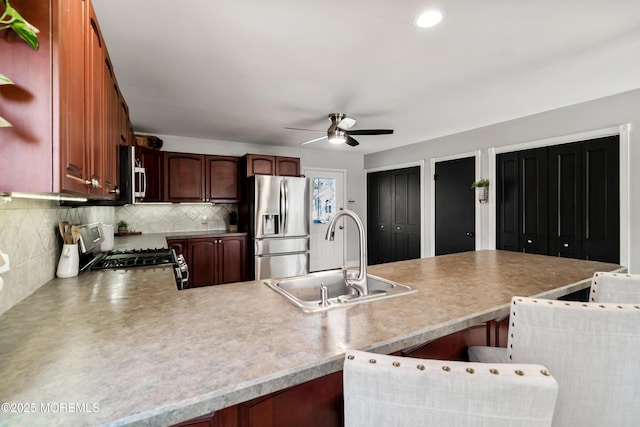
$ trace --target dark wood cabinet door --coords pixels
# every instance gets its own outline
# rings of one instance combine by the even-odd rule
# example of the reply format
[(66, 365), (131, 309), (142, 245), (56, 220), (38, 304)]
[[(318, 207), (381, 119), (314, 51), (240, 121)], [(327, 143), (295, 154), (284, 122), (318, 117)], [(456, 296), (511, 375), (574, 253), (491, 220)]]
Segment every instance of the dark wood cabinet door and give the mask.
[(276, 165), (274, 156), (252, 154), (248, 154), (243, 158), (246, 163), (246, 176), (248, 177), (259, 174), (264, 175), (276, 175)]
[(277, 156), (275, 158), (276, 168), (275, 174), (281, 176), (289, 176), (296, 177), (300, 176), (300, 159), (292, 157), (285, 157)]
[(231, 236), (218, 239), (218, 283), (220, 284), (237, 282), (246, 280), (246, 248), (247, 236)]
[(174, 249), (177, 255), (178, 255), (182, 254), (186, 261), (188, 257), (188, 251), (187, 240), (185, 239), (168, 239), (167, 241), (167, 245), (170, 249)]
[(86, 136), (89, 152), (89, 167), (90, 179), (94, 184), (89, 186), (90, 195), (99, 196), (105, 195), (104, 176), (104, 129), (103, 119), (104, 109), (103, 86), (105, 63), (104, 47), (96, 16), (91, 3), (87, 3), (88, 23), (87, 28), (85, 82), (85, 100)]
[(121, 145), (133, 145), (133, 140), (129, 136), (130, 122), (129, 111), (128, 107), (124, 98), (120, 94), (118, 111), (119, 115), (119, 136)]
[(84, 81), (85, 59), (85, 41), (83, 37), (83, 30), (85, 26), (85, 2), (81, 0), (62, 0), (58, 7), (60, 27), (65, 29), (74, 27), (75, 31), (58, 31), (59, 67), (59, 92), (60, 138), (61, 190), (77, 193), (86, 193), (88, 189), (86, 182), (88, 175), (88, 152), (85, 142), (85, 107), (84, 103), (85, 93)]
[(240, 197), (239, 158), (228, 156), (211, 156), (209, 155), (205, 157), (206, 163), (206, 184), (207, 194), (206, 201), (221, 203), (236, 203), (240, 201)]
[(205, 156), (195, 154), (166, 152), (164, 156), (165, 161), (164, 174), (164, 197), (165, 201), (176, 202), (200, 202), (205, 201)]
[(104, 162), (105, 166), (104, 173), (104, 185), (107, 198), (112, 200), (116, 199), (119, 188), (118, 184), (119, 170), (119, 149), (120, 145), (119, 124), (120, 92), (117, 86), (113, 69), (110, 59), (106, 57), (104, 63), (104, 101), (105, 101), (103, 118), (104, 122)]
[(137, 157), (145, 169), (146, 175), (146, 194), (143, 202), (159, 202), (164, 201), (163, 196), (164, 156), (163, 157), (164, 152), (146, 147), (136, 147), (137, 153)]
[(207, 238), (197, 238), (195, 239), (189, 239), (187, 243), (188, 251), (187, 264), (189, 268), (189, 280), (187, 284), (188, 288), (212, 285), (216, 284), (217, 268), (216, 257), (217, 239)]

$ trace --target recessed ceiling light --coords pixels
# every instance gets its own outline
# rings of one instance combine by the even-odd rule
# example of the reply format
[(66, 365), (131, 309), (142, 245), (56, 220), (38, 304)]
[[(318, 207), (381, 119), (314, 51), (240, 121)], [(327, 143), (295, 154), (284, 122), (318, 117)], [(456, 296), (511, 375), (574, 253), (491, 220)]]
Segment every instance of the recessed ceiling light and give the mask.
[(438, 24), (442, 21), (443, 17), (443, 13), (439, 11), (435, 10), (430, 10), (423, 13), (418, 17), (416, 21), (416, 25), (422, 28), (432, 27)]

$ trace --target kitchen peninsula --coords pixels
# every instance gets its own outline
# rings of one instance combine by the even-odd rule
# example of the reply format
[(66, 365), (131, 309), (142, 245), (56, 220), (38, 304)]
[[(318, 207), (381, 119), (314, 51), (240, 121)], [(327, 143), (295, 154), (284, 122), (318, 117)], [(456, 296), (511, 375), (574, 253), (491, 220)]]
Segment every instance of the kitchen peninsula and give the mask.
[(507, 314), (512, 295), (556, 298), (588, 287), (594, 271), (625, 271), (624, 267), (612, 264), (501, 251), (484, 250), (371, 266), (368, 272), (416, 288), (419, 292), (306, 315), (262, 283), (255, 281), (177, 291), (170, 267), (146, 267), (124, 270), (89, 272), (72, 279), (54, 279), (0, 317), (1, 367), (0, 401), (11, 403), (0, 415), (0, 425), (168, 425), (202, 415), (340, 371), (345, 351), (353, 348), (389, 354)]

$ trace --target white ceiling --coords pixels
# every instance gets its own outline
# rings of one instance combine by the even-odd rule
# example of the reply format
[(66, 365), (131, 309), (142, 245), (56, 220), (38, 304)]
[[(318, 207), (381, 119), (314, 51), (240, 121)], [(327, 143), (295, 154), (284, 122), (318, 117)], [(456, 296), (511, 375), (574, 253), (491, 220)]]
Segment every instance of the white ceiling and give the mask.
[[(326, 115), (340, 111), (358, 120), (353, 129), (394, 128), (395, 135), (357, 137), (360, 147), (333, 146), (324, 139), (303, 147), (371, 153), (569, 105), (640, 87), (640, 0), (441, 0), (437, 1), (313, 0), (93, 0), (121, 89), (129, 105), (134, 129), (140, 132), (293, 147), (324, 133), (285, 130), (285, 126), (325, 130), (330, 123)], [(434, 6), (445, 12), (443, 23), (431, 29), (420, 29), (413, 24), (419, 12)]]

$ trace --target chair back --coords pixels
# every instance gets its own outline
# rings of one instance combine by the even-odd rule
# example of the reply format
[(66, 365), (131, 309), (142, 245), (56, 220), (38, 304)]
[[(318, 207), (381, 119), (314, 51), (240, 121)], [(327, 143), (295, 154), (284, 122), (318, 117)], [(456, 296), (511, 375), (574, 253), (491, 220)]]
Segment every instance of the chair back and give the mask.
[(636, 304), (640, 303), (640, 274), (613, 273), (609, 272), (596, 272), (593, 277), (589, 295), (590, 302), (619, 303), (625, 303)]
[(553, 426), (595, 426), (637, 426), (640, 419), (640, 305), (570, 302), (518, 297), (514, 297), (512, 301), (508, 343), (507, 348), (509, 361), (516, 364), (537, 363), (547, 367), (559, 384), (559, 392), (553, 422)]
[(539, 365), (493, 364), (432, 360), (382, 355), (360, 351), (347, 351), (344, 365), (344, 381), (345, 427), (467, 426), (516, 427), (550, 426), (558, 389), (557, 383), (544, 367)]

